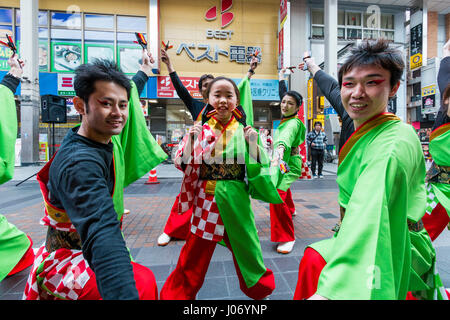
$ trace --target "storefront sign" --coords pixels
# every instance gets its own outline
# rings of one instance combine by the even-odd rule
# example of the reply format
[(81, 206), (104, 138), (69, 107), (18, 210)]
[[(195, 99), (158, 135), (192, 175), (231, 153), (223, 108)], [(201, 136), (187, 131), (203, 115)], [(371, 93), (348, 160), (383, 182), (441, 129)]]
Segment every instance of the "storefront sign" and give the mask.
[(307, 99), (308, 107), (308, 111), (307, 116), (309, 121), (310, 120), (313, 118), (313, 80), (312, 78), (308, 80), (307, 87), (307, 91), (308, 95)]
[(432, 85), (422, 88), (422, 114), (432, 113), (435, 109), (436, 103), (436, 87), (435, 85)]
[[(278, 91), (279, 84), (278, 80), (260, 79), (251, 79), (251, 87), (252, 99), (254, 100), (279, 101), (279, 89)], [(238, 84), (242, 79), (232, 79)]]
[(414, 70), (421, 67), (423, 64), (423, 36), (422, 11), (418, 11), (411, 16), (411, 20), (410, 43), (410, 70)]
[(75, 95), (75, 91), (73, 85), (75, 74), (62, 74), (58, 73), (57, 83), (58, 91), (58, 95), (65, 96), (73, 96)]
[[(243, 64), (246, 63), (250, 63), (252, 56), (250, 56), (258, 50), (258, 63), (261, 63), (262, 57), (261, 51), (261, 47), (251, 46), (235, 45), (231, 45), (225, 49), (217, 44), (213, 46), (209, 44), (201, 44), (195, 45), (194, 43), (190, 44), (186, 43), (181, 43), (178, 47), (177, 51), (177, 55), (181, 55), (184, 51), (191, 60), (197, 62), (201, 61), (206, 59), (212, 62), (218, 63), (220, 55), (229, 58), (229, 61)], [(196, 51), (194, 55), (194, 48)]]
[[(178, 98), (178, 96), (170, 78), (170, 76), (157, 76), (157, 98)], [(201, 99), (202, 97), (199, 91), (198, 83), (199, 77), (180, 77), (181, 81), (185, 87), (194, 98)]]
[(280, 10), (279, 14), (280, 20), (280, 28), (282, 28), (286, 20), (288, 12), (288, 1), (286, 0), (280, 0)]

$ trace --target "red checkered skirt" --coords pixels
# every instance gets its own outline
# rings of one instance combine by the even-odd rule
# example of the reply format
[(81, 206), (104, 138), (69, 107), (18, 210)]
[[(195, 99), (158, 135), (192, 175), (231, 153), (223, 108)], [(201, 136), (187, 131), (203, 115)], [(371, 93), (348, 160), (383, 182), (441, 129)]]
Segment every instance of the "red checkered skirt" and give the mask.
[(193, 206), (193, 214), (191, 220), (191, 232), (196, 235), (204, 239), (217, 242), (222, 240), (224, 235), (224, 227), (214, 195), (208, 194), (205, 191), (207, 180), (198, 180), (197, 184), (196, 193)]
[(44, 244), (38, 249), (34, 263), (26, 284), (23, 299), (28, 300), (57, 300), (61, 299), (68, 300), (77, 300), (88, 281), (94, 274), (88, 263), (84, 258), (81, 250), (67, 249), (62, 248), (48, 254)]

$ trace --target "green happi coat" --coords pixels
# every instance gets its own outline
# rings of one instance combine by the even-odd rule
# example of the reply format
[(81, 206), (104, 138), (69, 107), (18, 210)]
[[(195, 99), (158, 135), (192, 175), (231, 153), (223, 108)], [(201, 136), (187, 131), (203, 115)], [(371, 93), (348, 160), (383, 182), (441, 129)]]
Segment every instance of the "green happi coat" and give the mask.
[[(448, 123), (438, 127), (431, 133), (429, 147), (430, 154), (431, 154), (436, 165), (443, 167), (447, 167), (447, 172), (449, 171), (450, 165), (450, 123)], [(437, 198), (438, 202), (444, 207), (450, 216), (450, 178), (447, 173), (446, 176), (442, 177), (442, 181), (447, 181), (447, 183), (435, 182), (429, 182), (431, 186), (432, 191)]]
[[(10, 89), (0, 84), (0, 185), (13, 178), (14, 167), (15, 163), (15, 146), (17, 135), (17, 122), (16, 107), (13, 94)], [(8, 222), (4, 216), (0, 214), (0, 281), (2, 281), (17, 264), (28, 249), (30, 245), (30, 241), (24, 233)]]
[(283, 157), (283, 161), (286, 162), (289, 167), (290, 171), (283, 174), (277, 169), (275, 175), (278, 181), (276, 183), (277, 188), (283, 191), (287, 191), (292, 183), (298, 179), (301, 175), (302, 159), (299, 153), (291, 154), (292, 150), (304, 142), (305, 138), (305, 127), (301, 120), (298, 118), (297, 113), (293, 115), (283, 119), (274, 134), (274, 151), (279, 145), (283, 145), (285, 149)]
[(425, 165), (420, 143), (412, 126), (403, 123), (394, 115), (386, 112), (374, 117), (359, 127), (349, 139), (340, 151), (337, 183), (340, 189), (338, 201), (345, 214), (339, 230), (332, 238), (312, 244), (312, 248), (319, 252), (327, 263), (320, 276), (316, 293), (330, 299), (405, 299), (407, 291), (426, 290), (431, 288), (425, 282), (431, 278), (430, 269), (434, 265), (435, 255), (429, 236), (424, 229), (420, 230), (417, 224), (425, 212), (426, 192), (424, 181), (425, 177)]

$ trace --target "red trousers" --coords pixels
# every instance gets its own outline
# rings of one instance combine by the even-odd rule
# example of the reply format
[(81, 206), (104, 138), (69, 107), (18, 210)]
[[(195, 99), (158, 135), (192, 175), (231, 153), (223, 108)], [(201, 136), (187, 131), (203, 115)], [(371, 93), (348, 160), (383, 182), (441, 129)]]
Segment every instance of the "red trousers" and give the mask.
[(292, 215), (295, 211), (295, 206), (292, 198), (292, 194), (290, 188), (286, 192), (278, 189), (278, 193), (283, 201), (283, 203), (279, 204), (270, 204), (271, 237), (271, 242), (287, 242), (295, 240), (294, 227)]
[[(131, 263), (133, 268), (135, 283), (136, 281), (136, 287), (138, 291), (140, 300), (158, 300), (158, 291), (156, 281), (153, 272), (145, 266), (132, 262)], [(88, 281), (85, 285), (83, 292), (80, 295), (78, 299), (81, 300), (102, 300), (97, 287), (96, 278), (94, 274)]]
[(426, 214), (422, 217), (422, 221), (424, 225), (424, 227), (428, 233), (432, 241), (436, 239), (445, 228), (448, 224), (450, 220), (449, 216), (444, 207), (439, 203), (433, 210), (431, 214)]
[[(176, 268), (168, 277), (160, 293), (160, 300), (194, 300), (198, 292), (201, 288), (217, 243), (216, 242), (203, 239), (191, 233), (190, 233), (180, 253)], [(254, 286), (247, 288), (233, 253), (233, 259), (241, 290), (249, 297), (253, 299), (261, 299), (271, 294), (275, 287), (275, 282), (273, 273), (269, 268), (265, 272)], [(232, 248), (225, 232), (224, 240), (228, 248)]]
[(30, 244), (28, 249), (22, 257), (21, 259), (16, 265), (10, 272), (8, 275), (9, 276), (13, 275), (25, 269), (33, 264), (35, 255), (32, 247), (33, 243), (31, 237), (27, 235), (28, 239), (30, 240)]
[(186, 212), (180, 215), (178, 213), (178, 208), (179, 196), (178, 194), (172, 208), (164, 229), (164, 233), (165, 233), (171, 237), (174, 238), (186, 240), (190, 231), (190, 224), (192, 213), (192, 209), (190, 209)]

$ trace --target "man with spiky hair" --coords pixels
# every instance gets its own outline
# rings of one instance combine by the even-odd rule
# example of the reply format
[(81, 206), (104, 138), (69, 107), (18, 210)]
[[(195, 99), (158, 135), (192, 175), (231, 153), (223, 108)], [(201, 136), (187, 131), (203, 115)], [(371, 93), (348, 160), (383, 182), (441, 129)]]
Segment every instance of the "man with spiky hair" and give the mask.
[(165, 159), (166, 155), (159, 147), (146, 126), (140, 104), (138, 89), (142, 90), (151, 71), (151, 57), (144, 51), (141, 69), (130, 82), (114, 62), (102, 60), (80, 66), (76, 71), (74, 106), (82, 117), (81, 125), (70, 129), (57, 153), (38, 174), (38, 179), (44, 199), (45, 215), (41, 222), (48, 227), (46, 243), (38, 250), (25, 290), (24, 299), (60, 299), (81, 300), (112, 299), (157, 299), (158, 295), (155, 279), (150, 269), (131, 261), (121, 230), (121, 220), (123, 213), (123, 188), (138, 179)]
[(340, 97), (345, 110), (353, 121), (355, 130), (340, 150), (337, 182), (340, 190), (338, 201), (341, 208), (341, 223), (333, 237), (308, 246), (300, 263), (298, 280), (294, 299), (405, 299), (410, 291), (426, 299), (439, 296), (440, 278), (434, 271), (436, 260), (430, 237), (424, 228), (421, 219), (425, 211), (425, 165), (420, 143), (414, 129), (394, 115), (387, 112), (388, 102), (397, 92), (404, 67), (401, 52), (390, 48), (388, 41), (381, 39), (373, 42), (366, 41), (354, 48), (339, 72)]

